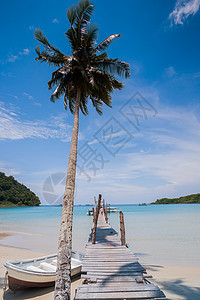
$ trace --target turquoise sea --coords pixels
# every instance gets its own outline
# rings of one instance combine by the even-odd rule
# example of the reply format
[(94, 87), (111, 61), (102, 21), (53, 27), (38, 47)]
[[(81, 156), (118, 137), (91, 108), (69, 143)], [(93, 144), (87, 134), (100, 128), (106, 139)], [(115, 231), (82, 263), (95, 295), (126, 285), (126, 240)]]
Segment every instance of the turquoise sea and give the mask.
[[(126, 239), (134, 253), (136, 253), (142, 263), (151, 263), (158, 264), (162, 263), (200, 266), (200, 204), (180, 204), (178, 205), (150, 205), (146, 206), (130, 205), (115, 205), (124, 212), (126, 231)], [(30, 249), (36, 251), (47, 253), (56, 253), (62, 207), (52, 207), (41, 207), (9, 208), (0, 208), (0, 231), (13, 234), (5, 238), (0, 241), (0, 244)], [(92, 217), (86, 215), (87, 210), (92, 207), (84, 206), (75, 206), (74, 210), (73, 231), (73, 249), (83, 253), (92, 225)], [(114, 228), (119, 231), (119, 213), (113, 213), (109, 215), (109, 221)]]

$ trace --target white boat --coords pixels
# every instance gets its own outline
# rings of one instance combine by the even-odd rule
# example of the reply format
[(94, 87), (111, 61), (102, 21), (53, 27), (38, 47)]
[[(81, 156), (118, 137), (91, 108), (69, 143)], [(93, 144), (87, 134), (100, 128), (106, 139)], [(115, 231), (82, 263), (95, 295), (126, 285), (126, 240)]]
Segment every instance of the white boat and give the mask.
[(93, 216), (93, 210), (88, 210), (87, 215), (92, 216)]
[(113, 207), (108, 206), (107, 211), (107, 213), (113, 213), (121, 211), (118, 209), (119, 208)]
[[(57, 262), (57, 254), (53, 254), (55, 255), (50, 255), (42, 257), (17, 261), (11, 261), (6, 263), (5, 266), (7, 268), (8, 282), (9, 288), (14, 291), (27, 288), (34, 287), (46, 287), (55, 285)], [(82, 255), (75, 251), (72, 251), (71, 264), (71, 277), (75, 277), (81, 273), (82, 261), (83, 255)]]

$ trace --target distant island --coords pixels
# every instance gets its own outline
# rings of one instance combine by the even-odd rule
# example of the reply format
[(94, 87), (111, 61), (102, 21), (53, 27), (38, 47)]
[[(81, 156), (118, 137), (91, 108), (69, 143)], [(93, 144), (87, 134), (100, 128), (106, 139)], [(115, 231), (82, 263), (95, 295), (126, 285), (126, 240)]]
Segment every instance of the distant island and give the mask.
[(13, 176), (6, 176), (4, 172), (0, 172), (0, 207), (11, 207), (32, 206), (38, 206), (40, 205), (40, 201), (38, 197), (28, 188), (24, 185), (15, 180)]
[(167, 199), (169, 198), (156, 199), (158, 200), (150, 204), (187, 204), (196, 203), (200, 203), (200, 193), (197, 194), (194, 194), (181, 197), (177, 198)]

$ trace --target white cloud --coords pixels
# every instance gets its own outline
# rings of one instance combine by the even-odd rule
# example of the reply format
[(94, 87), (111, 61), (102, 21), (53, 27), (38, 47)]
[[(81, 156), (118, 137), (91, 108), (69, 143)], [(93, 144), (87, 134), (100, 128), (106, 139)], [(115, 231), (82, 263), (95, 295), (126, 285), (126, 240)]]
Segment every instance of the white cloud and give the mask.
[(28, 99), (33, 100), (33, 96), (25, 92), (22, 94), (28, 98)]
[(18, 99), (18, 96), (16, 95), (12, 95), (14, 94), (7, 93), (8, 96), (13, 98)]
[(191, 15), (195, 15), (198, 11), (200, 7), (200, 0), (177, 0), (175, 6), (175, 7), (171, 14), (170, 12), (169, 19), (171, 20), (171, 24), (175, 24), (176, 25), (180, 24), (183, 25), (184, 21)]
[(177, 76), (177, 73), (174, 68), (175, 67), (171, 66), (167, 68), (164, 70), (164, 75), (170, 78), (171, 77), (175, 76), (176, 74)]
[(25, 50), (24, 48), (22, 52), (19, 52), (20, 55), (29, 55), (30, 53), (30, 51), (27, 47)]
[(5, 77), (12, 77), (16, 78), (16, 76), (11, 74), (10, 72), (7, 73), (3, 73), (2, 71), (1, 75)]
[(55, 18), (55, 19), (52, 20), (52, 23), (57, 24), (55, 23), (59, 23), (59, 20)]
[(34, 105), (36, 106), (40, 106), (41, 108), (42, 104), (41, 103), (35, 102)]
[(8, 59), (6, 60), (9, 62), (15, 62), (18, 58), (18, 56), (16, 55), (11, 55), (13, 54), (9, 55)]
[[(19, 59), (20, 56), (24, 56), (24, 55), (26, 56), (30, 54), (30, 50), (28, 48), (24, 48), (26, 49), (23, 49), (23, 51), (20, 51), (17, 55), (9, 54), (7, 59), (6, 61), (8, 62), (12, 62), (10, 63), (17, 61), (15, 60)], [(1, 61), (1, 64), (4, 64), (5, 62), (5, 61)], [(5, 73), (3, 76), (6, 75)]]
[(21, 120), (19, 114), (16, 114), (13, 108), (7, 108), (0, 102), (0, 140), (17, 140), (29, 138), (37, 138), (46, 139), (50, 138), (54, 139), (58, 139), (62, 141), (69, 141), (71, 138), (71, 126), (65, 122), (66, 115), (62, 114), (57, 116), (53, 116), (50, 121), (40, 120), (31, 121), (27, 120)]
[(11, 176), (15, 175), (20, 174), (20, 171), (16, 169), (15, 169), (12, 167), (11, 166), (9, 163), (1, 162), (0, 160), (0, 168), (1, 172), (3, 172), (8, 176), (13, 175)]
[(29, 26), (29, 28), (28, 26), (29, 30), (34, 30), (36, 28), (33, 26)]

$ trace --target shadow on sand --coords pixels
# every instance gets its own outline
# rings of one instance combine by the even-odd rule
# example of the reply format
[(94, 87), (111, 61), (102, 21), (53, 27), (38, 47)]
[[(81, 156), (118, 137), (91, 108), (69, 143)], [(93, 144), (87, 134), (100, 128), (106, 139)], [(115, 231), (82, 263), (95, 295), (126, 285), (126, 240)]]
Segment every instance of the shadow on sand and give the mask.
[(14, 300), (32, 299), (36, 297), (42, 296), (49, 293), (53, 292), (54, 288), (54, 286), (46, 288), (32, 288), (25, 290), (18, 291), (14, 293), (10, 290), (8, 289), (5, 294), (3, 299), (5, 300), (16, 299)]
[[(44, 296), (44, 299), (53, 299), (54, 286), (50, 286), (52, 287), (42, 288), (32, 288), (21, 290), (14, 292), (9, 289), (8, 288), (4, 296), (3, 300), (19, 300), (30, 299), (34, 299), (37, 297), (41, 297), (42, 300)], [(80, 279), (81, 277), (79, 276), (75, 276), (77, 277), (72, 278), (71, 283), (72, 283), (71, 292), (71, 297), (73, 300), (76, 285), (81, 284)], [(0, 278), (0, 289), (1, 289), (0, 294), (0, 296), (3, 288), (3, 278)], [(1, 300), (1, 296), (0, 298)]]
[(167, 294), (167, 292), (169, 292), (174, 295), (173, 298), (166, 298), (169, 300), (181, 299), (188, 300), (199, 300), (200, 298), (200, 287), (194, 287), (188, 286), (182, 282), (185, 282), (181, 279), (176, 279), (178, 280), (168, 281), (157, 281), (158, 284), (161, 289)]
[[(172, 296), (166, 298), (166, 300), (180, 300), (178, 299), (185, 300), (200, 300), (200, 286), (196, 287), (197, 286), (190, 286), (186, 284), (185, 284), (183, 279), (177, 279), (175, 280), (165, 280), (167, 281), (152, 280), (155, 284), (159, 286), (159, 287), (166, 295), (167, 297), (167, 294), (172, 295)], [(159, 271), (159, 269), (164, 268), (163, 266), (155, 265), (151, 265), (147, 264), (149, 265), (143, 265), (146, 267), (147, 271)]]

